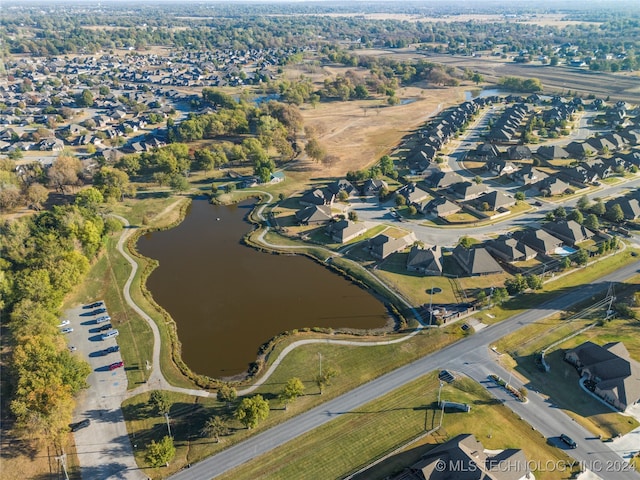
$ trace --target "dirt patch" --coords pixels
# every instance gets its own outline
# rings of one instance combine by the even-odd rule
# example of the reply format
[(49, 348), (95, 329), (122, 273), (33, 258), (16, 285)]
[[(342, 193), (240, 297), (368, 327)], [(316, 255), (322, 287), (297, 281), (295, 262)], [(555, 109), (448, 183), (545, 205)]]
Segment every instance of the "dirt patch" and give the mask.
[(445, 89), (425, 89), (413, 87), (399, 89), (397, 95), (404, 104), (393, 106), (386, 105), (385, 98), (358, 101), (321, 103), (315, 108), (307, 107), (302, 110), (305, 124), (313, 127), (320, 142), (334, 161), (323, 164), (315, 164), (309, 160), (303, 162), (308, 168), (322, 172), (323, 176), (343, 176), (347, 171), (362, 169), (378, 161), (382, 155), (391, 153), (401, 142), (403, 138), (425, 123), (427, 119), (452, 104), (462, 101), (466, 87), (460, 87)]

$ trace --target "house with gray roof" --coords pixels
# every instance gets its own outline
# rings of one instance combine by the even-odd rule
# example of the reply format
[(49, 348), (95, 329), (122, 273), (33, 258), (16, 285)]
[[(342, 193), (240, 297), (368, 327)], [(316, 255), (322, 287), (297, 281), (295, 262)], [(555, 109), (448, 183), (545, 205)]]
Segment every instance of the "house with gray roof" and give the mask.
[(436, 246), (429, 248), (422, 248), (414, 244), (408, 255), (406, 265), (407, 270), (410, 271), (419, 273), (423, 275), (436, 276), (442, 275), (442, 264), (441, 260), (442, 254), (440, 247)]
[(385, 259), (390, 255), (399, 251), (403, 250), (416, 241), (414, 233), (410, 233), (400, 238), (391, 237), (384, 234), (380, 234), (370, 239), (368, 248), (371, 255), (376, 258), (381, 259)]
[(486, 275), (498, 273), (502, 273), (504, 271), (500, 266), (484, 247), (478, 247), (467, 249), (459, 245), (452, 251), (453, 257), (456, 261), (469, 276)]
[(640, 203), (638, 199), (625, 197), (621, 197), (609, 201), (606, 203), (606, 207), (607, 211), (615, 205), (619, 205), (621, 208), (624, 215), (624, 220), (634, 220), (640, 217)]
[(548, 177), (540, 181), (532, 186), (541, 194), (545, 196), (551, 196), (560, 195), (564, 193), (570, 189), (570, 185), (557, 177), (553, 176), (554, 177)]
[(483, 445), (471, 434), (461, 434), (425, 453), (420, 460), (391, 479), (396, 480), (529, 480), (533, 478), (529, 468), (529, 463), (522, 450), (517, 449), (495, 450), (485, 450)]
[(464, 179), (458, 174), (454, 172), (446, 172), (438, 171), (433, 174), (425, 179), (425, 183), (432, 188), (446, 188), (456, 183), (464, 181)]
[(425, 205), (423, 209), (423, 213), (432, 214), (438, 217), (443, 218), (450, 215), (454, 214), (462, 210), (462, 207), (450, 201), (443, 197), (437, 197)]
[(466, 182), (459, 182), (450, 186), (449, 190), (453, 193), (459, 198), (463, 200), (470, 200), (476, 198), (487, 191), (488, 187), (484, 183)]
[(619, 410), (624, 411), (640, 400), (640, 362), (632, 359), (628, 351), (622, 342), (612, 342), (601, 346), (588, 341), (565, 353), (565, 360), (575, 366), (582, 377), (590, 381), (594, 393), (599, 396)]
[(535, 250), (516, 238), (501, 235), (496, 239), (486, 242), (486, 248), (491, 254), (509, 263), (521, 261), (527, 261), (536, 257), (537, 253)]
[(365, 196), (371, 196), (378, 195), (381, 190), (389, 188), (387, 184), (384, 180), (376, 179), (368, 179), (364, 184), (362, 188), (362, 194)]
[(345, 243), (364, 234), (368, 230), (363, 222), (356, 222), (346, 219), (345, 219), (330, 223), (327, 227), (327, 232), (336, 243)]
[(541, 146), (537, 149), (536, 154), (542, 158), (547, 160), (560, 159), (565, 159), (570, 157), (569, 152), (563, 148), (556, 145), (552, 145), (548, 146)]
[(550, 233), (556, 237), (562, 240), (567, 244), (572, 246), (590, 239), (595, 235), (595, 233), (573, 220), (559, 220), (561, 221), (549, 222), (542, 225), (542, 229)]
[(536, 168), (531, 165), (526, 165), (521, 168), (510, 174), (509, 177), (516, 182), (523, 185), (531, 185), (536, 183), (544, 179), (549, 178), (547, 174)]
[(508, 211), (510, 207), (516, 204), (517, 200), (513, 197), (509, 196), (502, 192), (494, 190), (481, 195), (473, 202), (478, 210), (485, 210), (481, 207), (486, 203), (491, 211), (500, 212)]
[(315, 205), (331, 205), (335, 199), (335, 195), (327, 188), (320, 188), (307, 192), (300, 198), (299, 203), (302, 205), (306, 205), (310, 206)]
[(544, 230), (538, 229), (530, 229), (528, 230), (514, 232), (513, 237), (538, 252), (547, 255), (554, 254), (556, 249), (562, 246), (564, 241)]
[(327, 205), (311, 205), (299, 210), (295, 214), (296, 219), (300, 225), (317, 225), (326, 223), (332, 219), (331, 207)]

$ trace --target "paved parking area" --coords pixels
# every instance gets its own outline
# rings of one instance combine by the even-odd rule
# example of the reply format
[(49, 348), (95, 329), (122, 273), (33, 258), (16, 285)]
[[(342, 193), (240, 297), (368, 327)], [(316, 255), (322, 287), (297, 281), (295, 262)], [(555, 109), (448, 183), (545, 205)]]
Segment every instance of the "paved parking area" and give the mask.
[(118, 336), (102, 340), (102, 332), (97, 330), (110, 322), (97, 324), (95, 319), (109, 312), (98, 312), (99, 307), (91, 308), (78, 307), (66, 312), (63, 320), (68, 320), (73, 331), (66, 334), (69, 345), (76, 348), (75, 353), (89, 362), (93, 372), (88, 377), (89, 388), (83, 391), (79, 397), (73, 421), (90, 420), (90, 425), (73, 433), (81, 469), (82, 477), (87, 480), (106, 479), (146, 480), (147, 476), (135, 464), (131, 442), (128, 436), (121, 408), (121, 403), (127, 391), (127, 380), (124, 368), (109, 369), (109, 365), (122, 361), (120, 353), (116, 352), (104, 354), (103, 350), (116, 345)]

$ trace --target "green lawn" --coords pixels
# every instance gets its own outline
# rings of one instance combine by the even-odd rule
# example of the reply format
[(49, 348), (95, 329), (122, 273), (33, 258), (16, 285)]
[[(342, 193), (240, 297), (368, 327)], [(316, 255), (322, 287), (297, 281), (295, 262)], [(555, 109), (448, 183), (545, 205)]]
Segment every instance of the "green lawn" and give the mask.
[[(438, 384), (436, 373), (431, 373), (352, 412), (336, 416), (335, 420), (303, 436), (221, 476), (220, 479), (247, 479), (340, 478), (370, 464), (375, 459), (400, 447), (404, 447), (403, 451), (357, 477), (364, 479), (382, 479), (414, 463), (425, 451), (461, 433), (474, 433), (487, 449), (521, 448), (530, 461), (568, 461), (568, 457), (559, 450), (547, 444), (545, 438), (520, 419), (504, 405), (500, 405), (484, 388), (469, 379), (460, 379), (442, 388), (442, 399), (471, 404), (471, 413), (445, 413), (442, 428), (436, 434), (412, 441), (439, 424), (441, 412), (436, 407)], [(536, 472), (536, 478), (545, 479), (568, 478), (569, 472)]]

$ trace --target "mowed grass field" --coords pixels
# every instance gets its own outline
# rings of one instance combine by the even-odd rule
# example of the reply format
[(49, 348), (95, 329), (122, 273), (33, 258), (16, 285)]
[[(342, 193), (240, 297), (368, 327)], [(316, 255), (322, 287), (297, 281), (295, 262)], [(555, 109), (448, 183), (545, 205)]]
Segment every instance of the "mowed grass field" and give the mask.
[[(224, 480), (315, 478), (341, 478), (369, 465), (373, 460), (402, 447), (402, 451), (356, 477), (369, 480), (382, 479), (411, 465), (426, 451), (461, 433), (472, 433), (489, 449), (522, 448), (528, 460), (544, 462), (549, 461), (569, 461), (568, 457), (560, 450), (546, 444), (546, 439), (505, 406), (500, 404), (480, 385), (465, 378), (443, 386), (442, 399), (470, 404), (470, 413), (444, 413), (442, 429), (415, 442), (413, 441), (439, 424), (441, 412), (437, 407), (438, 384), (437, 373), (432, 372), (350, 413), (328, 412), (335, 419), (315, 430), (219, 477)], [(552, 479), (569, 478), (570, 472), (534, 472), (538, 479)]]

